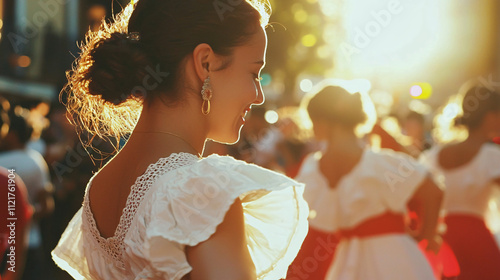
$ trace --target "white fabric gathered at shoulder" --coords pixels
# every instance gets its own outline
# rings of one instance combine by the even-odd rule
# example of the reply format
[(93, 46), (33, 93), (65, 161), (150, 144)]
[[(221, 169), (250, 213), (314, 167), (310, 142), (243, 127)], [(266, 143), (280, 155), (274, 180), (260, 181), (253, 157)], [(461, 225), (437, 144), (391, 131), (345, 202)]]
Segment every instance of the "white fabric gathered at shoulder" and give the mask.
[(483, 154), (486, 158), (483, 163), (487, 169), (489, 177), (493, 180), (497, 180), (500, 179), (500, 145), (492, 143), (488, 143), (483, 147), (485, 150)]
[(59, 267), (69, 273), (74, 279), (81, 280), (98, 280), (92, 276), (88, 268), (86, 257), (85, 258), (83, 247), (83, 233), (81, 229), (82, 223), (82, 207), (71, 220), (61, 237), (55, 249), (51, 252), (52, 258)]
[[(496, 238), (497, 243), (500, 248), (500, 188), (496, 187), (492, 189), (492, 193), (490, 199), (488, 203), (488, 209), (485, 215), (485, 221), (489, 228)], [(492, 143), (487, 143), (484, 148), (487, 150), (483, 153), (487, 158), (484, 164), (488, 171), (489, 178), (495, 181), (500, 179), (500, 145)]]
[(323, 153), (319, 152), (315, 152), (309, 154), (305, 157), (298, 173), (296, 177), (294, 178), (299, 181), (301, 181), (298, 179), (304, 175), (306, 176), (313, 172), (317, 171), (318, 167), (318, 162), (321, 158)]
[(406, 208), (406, 204), (417, 189), (429, 175), (427, 168), (412, 157), (406, 154), (386, 149), (382, 149), (378, 154), (381, 156), (380, 160), (376, 160), (375, 168), (371, 171), (380, 174), (383, 183), (381, 186), (380, 193), (384, 198), (391, 210), (399, 211)]
[(434, 168), (439, 168), (438, 164), (437, 163), (437, 156), (439, 153), (442, 147), (437, 145), (432, 147), (428, 150), (423, 151), (420, 155), (418, 159), (418, 162), (429, 168), (431, 167)]
[[(151, 215), (146, 223), (146, 243), (154, 242), (156, 246), (161, 246), (161, 240), (166, 243), (173, 242), (189, 246), (194, 246), (206, 240), (215, 232), (217, 227), (223, 220), (226, 213), (236, 198), (240, 198), (243, 207), (248, 248), (256, 269), (258, 279), (279, 279), (285, 277), (288, 267), (296, 256), (307, 233), (307, 225), (308, 207), (303, 198), (303, 185), (281, 174), (225, 156), (212, 155), (184, 168), (179, 168), (160, 177), (151, 188), (150, 199), (145, 200), (144, 211)], [(162, 266), (160, 258), (152, 261), (158, 266)], [(146, 249), (151, 247), (150, 243), (145, 245)], [(150, 255), (145, 257), (153, 257), (154, 253)]]

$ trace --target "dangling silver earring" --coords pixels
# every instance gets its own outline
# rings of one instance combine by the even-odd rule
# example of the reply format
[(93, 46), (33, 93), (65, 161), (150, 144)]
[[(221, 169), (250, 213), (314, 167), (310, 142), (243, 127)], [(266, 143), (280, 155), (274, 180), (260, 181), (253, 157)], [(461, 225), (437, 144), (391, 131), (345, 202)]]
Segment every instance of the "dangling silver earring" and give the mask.
[(210, 83), (210, 77), (208, 76), (204, 81), (204, 83), (201, 92), (202, 97), (203, 101), (201, 110), (204, 115), (208, 115), (210, 112), (210, 99), (212, 98), (213, 94), (213, 92)]

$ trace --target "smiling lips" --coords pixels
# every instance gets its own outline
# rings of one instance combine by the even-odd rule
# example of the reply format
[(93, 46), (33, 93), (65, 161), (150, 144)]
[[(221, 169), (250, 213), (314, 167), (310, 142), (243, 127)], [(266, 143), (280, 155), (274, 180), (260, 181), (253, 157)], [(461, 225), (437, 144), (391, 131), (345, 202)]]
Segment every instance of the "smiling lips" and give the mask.
[(244, 123), (245, 121), (245, 117), (247, 114), (251, 109), (250, 105), (249, 107), (246, 108), (241, 115), (241, 117), (243, 121)]

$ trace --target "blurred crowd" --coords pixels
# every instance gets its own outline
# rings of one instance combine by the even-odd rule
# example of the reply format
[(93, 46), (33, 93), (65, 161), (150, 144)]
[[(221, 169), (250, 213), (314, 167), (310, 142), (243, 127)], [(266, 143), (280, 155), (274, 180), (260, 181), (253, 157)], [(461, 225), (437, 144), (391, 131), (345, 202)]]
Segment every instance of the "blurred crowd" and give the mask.
[[(16, 197), (16, 211), (18, 215), (24, 206), (33, 214), (23, 218), (31, 222), (24, 228), (16, 228), (16, 237), (18, 245), (23, 236), (27, 236), (26, 253), (22, 256), (17, 254), (16, 262), (18, 269), (25, 261), (23, 279), (73, 279), (56, 268), (51, 259), (50, 252), (56, 245), (64, 229), (81, 205), (86, 184), (92, 175), (104, 163), (105, 153), (113, 151), (104, 142), (97, 144), (91, 149), (81, 142), (73, 127), (66, 117), (66, 109), (60, 104), (51, 104), (29, 100), (14, 103), (1, 96), (1, 114), (0, 125), (1, 129), (0, 146), (0, 168), (15, 171), (17, 180), (21, 179), (24, 184), (15, 184), (19, 189), (25, 186), (26, 198), (26, 205), (18, 201), (23, 197)], [(5, 272), (7, 267), (5, 261), (9, 258), (4, 258), (2, 267)], [(7, 234), (2, 232), (2, 242)], [(98, 148), (103, 152), (94, 152)]]
[[(20, 246), (25, 246), (25, 253), (18, 252), (16, 261), (20, 269), (25, 262), (24, 274), (21, 279), (72, 279), (53, 264), (50, 254), (71, 218), (81, 206), (86, 185), (90, 178), (115, 152), (113, 143), (97, 139), (93, 139), (91, 135), (77, 134), (67, 118), (66, 109), (59, 103), (48, 103), (43, 101), (23, 100), (0, 97), (1, 108), (0, 131), (0, 166), (6, 175), (6, 170), (14, 170), (19, 181), (16, 185), (22, 195), (16, 197), (17, 213), (26, 213), (18, 220), (24, 220), (26, 225), (16, 228), (16, 239), (27, 238), (24, 245), (19, 241)], [(316, 140), (310, 122), (303, 108), (290, 106), (271, 110), (264, 105), (252, 108), (237, 144), (231, 146), (208, 141), (205, 151), (205, 156), (214, 153), (227, 155), (274, 170), (281, 172), (292, 178), (296, 177), (307, 155), (325, 149), (325, 144), (321, 141)], [(417, 159), (422, 152), (430, 149), (437, 141), (433, 136), (433, 120), (437, 115), (419, 113), (409, 109), (405, 110), (398, 109), (399, 114), (391, 113), (377, 117), (370, 126), (369, 132), (361, 136), (363, 143), (375, 150), (386, 148), (405, 153)], [(1, 268), (5, 279), (16, 279), (8, 277), (7, 264), (8, 258), (5, 254)], [(9, 232), (1, 232), (1, 239), (5, 243)], [(498, 225), (491, 225), (491, 231), (498, 232)], [(497, 137), (494, 141), (500, 143)]]

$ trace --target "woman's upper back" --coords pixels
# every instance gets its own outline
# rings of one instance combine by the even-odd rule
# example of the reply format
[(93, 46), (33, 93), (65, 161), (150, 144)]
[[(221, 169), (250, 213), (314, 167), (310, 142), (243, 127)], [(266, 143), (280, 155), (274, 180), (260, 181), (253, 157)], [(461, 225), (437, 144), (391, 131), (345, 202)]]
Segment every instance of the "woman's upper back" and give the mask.
[[(103, 237), (109, 237), (113, 236), (118, 225), (124, 209), (129, 198), (134, 195), (134, 188), (151, 173), (151, 168), (157, 168), (160, 163), (168, 159), (169, 167), (165, 166), (160, 166), (167, 172), (169, 168), (174, 168), (179, 167), (186, 163), (184, 158), (196, 158), (196, 156), (191, 157), (189, 154), (179, 153), (184, 156), (179, 158), (175, 151), (189, 150), (189, 146), (183, 148), (181, 141), (173, 142), (172, 139), (161, 137), (163, 135), (132, 135), (126, 144), (91, 180), (92, 187), (88, 186), (87, 196), (99, 231)], [(171, 155), (161, 157), (161, 155)]]
[[(462, 157), (455, 155), (461, 151), (456, 151), (439, 147), (435, 147), (423, 154), (421, 161), (428, 166), (437, 180), (442, 182), (446, 187), (444, 205), (445, 210), (449, 212), (457, 212), (473, 214), (483, 216), (486, 210), (494, 182), (500, 178), (500, 147), (494, 144), (486, 143), (477, 149), (476, 153), (466, 153)], [(458, 159), (454, 162), (453, 163), (453, 159)]]
[[(53, 255), (59, 265), (67, 263), (80, 275), (92, 279), (180, 279), (192, 269), (187, 261), (185, 250), (186, 246), (193, 246), (210, 238), (224, 218), (225, 214), (238, 196), (242, 202), (246, 226), (247, 245), (256, 268), (259, 279), (280, 279), (295, 256), (306, 233), (307, 206), (301, 197), (303, 191), (296, 182), (276, 173), (226, 157), (214, 156), (199, 160), (196, 156), (188, 154), (174, 154), (167, 158), (161, 159), (150, 167), (137, 181), (132, 189), (115, 236), (106, 239), (102, 238), (95, 225), (88, 199), (88, 190), (82, 209), (69, 225)], [(82, 260), (73, 264), (72, 260)]]
[(319, 169), (320, 153), (312, 154), (307, 157), (296, 179), (306, 184), (304, 196), (313, 213), (309, 219), (311, 226), (327, 231), (335, 231), (339, 228), (350, 228), (372, 217), (387, 211), (403, 214), (406, 210), (406, 204), (411, 196), (427, 175), (426, 169), (407, 155), (386, 150), (375, 152), (369, 149), (365, 149), (360, 161), (348, 174), (341, 178), (335, 188), (330, 187), (328, 181)]

